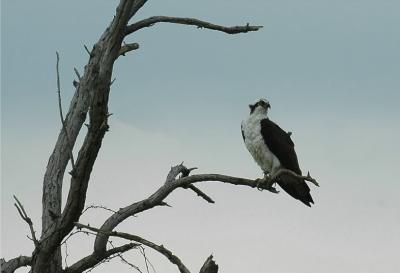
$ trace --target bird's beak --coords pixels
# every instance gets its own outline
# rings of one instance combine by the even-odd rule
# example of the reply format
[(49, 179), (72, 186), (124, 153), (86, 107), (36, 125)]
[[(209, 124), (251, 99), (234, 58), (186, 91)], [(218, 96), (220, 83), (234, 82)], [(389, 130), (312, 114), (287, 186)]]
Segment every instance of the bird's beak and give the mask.
[(250, 109), (254, 108), (254, 105), (250, 104), (249, 103), (249, 107)]
[(269, 108), (271, 108), (271, 106), (268, 102), (267, 106), (267, 110)]

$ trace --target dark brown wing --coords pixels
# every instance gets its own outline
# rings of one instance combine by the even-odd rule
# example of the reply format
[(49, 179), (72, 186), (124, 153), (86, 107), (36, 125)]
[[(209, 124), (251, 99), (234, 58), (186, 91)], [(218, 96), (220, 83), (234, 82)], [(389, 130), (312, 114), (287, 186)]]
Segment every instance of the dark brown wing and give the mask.
[(285, 168), (295, 172), (301, 175), (301, 172), (298, 161), (297, 156), (294, 149), (294, 144), (290, 137), (290, 134), (287, 133), (276, 124), (268, 119), (262, 119), (261, 122), (261, 133), (263, 137), (265, 143), (268, 147), (271, 152), (278, 158), (282, 166)]
[[(287, 133), (276, 124), (268, 119), (263, 119), (261, 122), (261, 133), (265, 143), (273, 154), (278, 158), (283, 168), (290, 169), (301, 176), (301, 172), (296, 154), (294, 148), (294, 144), (290, 137), (291, 133)], [(285, 174), (281, 176), (277, 182), (281, 188), (294, 198), (299, 200), (310, 207), (310, 203), (314, 203), (310, 193), (310, 189), (304, 180)]]

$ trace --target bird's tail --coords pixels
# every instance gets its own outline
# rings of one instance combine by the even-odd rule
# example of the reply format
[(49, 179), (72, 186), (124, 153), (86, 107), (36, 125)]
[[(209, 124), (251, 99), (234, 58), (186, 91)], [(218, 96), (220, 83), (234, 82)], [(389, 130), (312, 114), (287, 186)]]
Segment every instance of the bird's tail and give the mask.
[(304, 180), (300, 178), (295, 177), (289, 174), (282, 174), (279, 178), (277, 182), (280, 187), (286, 192), (294, 198), (299, 200), (309, 207), (311, 207), (311, 203), (313, 204), (314, 202), (310, 193), (310, 189)]

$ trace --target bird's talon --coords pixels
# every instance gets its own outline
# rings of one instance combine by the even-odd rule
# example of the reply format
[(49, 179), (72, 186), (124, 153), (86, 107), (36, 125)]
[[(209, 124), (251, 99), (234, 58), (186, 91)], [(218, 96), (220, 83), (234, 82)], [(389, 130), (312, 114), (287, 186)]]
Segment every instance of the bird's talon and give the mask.
[(262, 189), (261, 186), (264, 182), (263, 179), (259, 178), (255, 179), (256, 184), (256, 188), (260, 191), (263, 191), (263, 187)]
[(270, 190), (268, 191), (276, 192), (276, 190), (273, 186), (275, 182), (270, 179), (270, 177), (266, 176), (262, 178), (259, 178), (255, 179), (256, 183), (256, 185), (257, 189), (261, 191), (265, 189)]
[(278, 194), (279, 192), (280, 191), (276, 190), (276, 188), (271, 186), (272, 187), (268, 188), (268, 192), (269, 190), (270, 192)]

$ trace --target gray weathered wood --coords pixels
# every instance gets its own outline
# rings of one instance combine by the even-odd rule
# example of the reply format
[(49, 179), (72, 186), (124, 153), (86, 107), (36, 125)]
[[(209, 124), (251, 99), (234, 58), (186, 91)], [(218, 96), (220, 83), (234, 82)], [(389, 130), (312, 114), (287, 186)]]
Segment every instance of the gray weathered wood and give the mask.
[(10, 273), (14, 272), (18, 268), (31, 265), (31, 257), (24, 256), (20, 256), (7, 261), (3, 260), (5, 259), (0, 259), (0, 263), (1, 273)]
[[(90, 174), (102, 142), (104, 135), (107, 130), (108, 102), (113, 65), (119, 53), (124, 36), (125, 27), (132, 15), (131, 11), (134, 3), (140, 1), (121, 0), (117, 9), (114, 19), (90, 52), (90, 58), (80, 82), (72, 100), (65, 121), (66, 130), (61, 130), (54, 149), (47, 166), (43, 184), (42, 234), (41, 243), (41, 248), (37, 251), (35, 259), (32, 265), (32, 272), (44, 273), (48, 272), (56, 273), (61, 272), (61, 257), (59, 245), (64, 236), (72, 230), (73, 224), (79, 217), (85, 202), (86, 192)], [(64, 211), (61, 214), (61, 197), (63, 176), (70, 156), (70, 146), (74, 144), (89, 111), (90, 124), (83, 144), (79, 152), (75, 168), (72, 173), (70, 190)]]
[[(60, 107), (62, 125), (56, 143), (48, 161), (43, 181), (42, 206), (42, 234), (38, 240), (34, 235), (35, 247), (31, 257), (22, 256), (8, 261), (2, 260), (2, 272), (14, 272), (18, 267), (30, 265), (32, 273), (62, 273), (62, 269), (60, 243), (71, 231), (78, 220), (84, 208), (90, 176), (104, 137), (108, 129), (108, 102), (113, 68), (115, 60), (120, 56), (130, 51), (138, 49), (138, 44), (134, 43), (121, 46), (126, 36), (142, 28), (158, 22), (165, 22), (194, 25), (233, 34), (259, 30), (258, 26), (245, 26), (227, 27), (221, 26), (191, 18), (159, 17), (151, 17), (128, 26), (128, 22), (147, 1), (143, 0), (120, 0), (114, 18), (92, 49), (85, 48), (89, 54), (89, 59), (82, 76), (75, 69), (79, 82), (73, 83), (76, 89), (64, 120)], [(197, 176), (198, 180), (188, 177), (184, 177), (178, 180), (172, 171), (165, 185), (147, 199), (133, 204), (121, 210), (108, 219), (102, 226), (103, 230), (110, 231), (125, 219), (130, 216), (153, 207), (166, 204), (163, 200), (174, 188), (189, 187), (211, 203), (212, 199), (190, 184), (209, 179), (228, 182), (233, 184), (240, 183), (250, 185), (253, 181), (229, 177), (211, 175), (203, 177)], [(107, 236), (97, 236), (94, 248), (94, 253), (76, 262), (74, 266), (67, 268), (66, 272), (81, 272), (96, 264), (114, 253), (126, 251), (134, 247), (131, 243), (112, 250), (106, 250)], [(71, 171), (70, 186), (64, 210), (61, 210), (63, 180), (69, 160), (73, 159), (72, 150), (88, 115), (89, 122), (84, 141), (80, 148), (75, 162)], [(184, 167), (181, 165), (172, 170), (181, 173)], [(32, 231), (33, 226), (28, 222)]]

